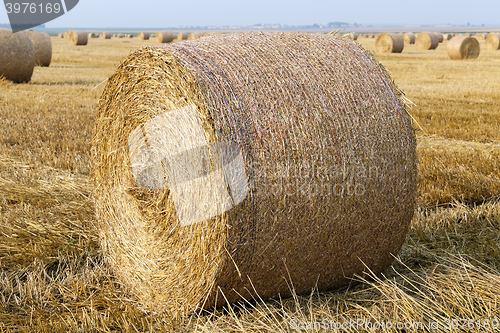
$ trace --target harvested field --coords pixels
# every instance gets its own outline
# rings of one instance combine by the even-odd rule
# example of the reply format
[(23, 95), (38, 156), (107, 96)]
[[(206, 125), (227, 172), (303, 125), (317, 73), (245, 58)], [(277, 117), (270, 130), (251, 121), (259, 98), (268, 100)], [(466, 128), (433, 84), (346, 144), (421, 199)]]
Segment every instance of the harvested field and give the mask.
[[(144, 45), (157, 45), (156, 40), (122, 39), (94, 39), (84, 49), (71, 46), (66, 39), (52, 37), (53, 54), (50, 67), (35, 67), (30, 84), (19, 84), (0, 79), (1, 118), (5, 125), (0, 128), (0, 277), (1, 284), (0, 331), (50, 332), (133, 331), (265, 332), (294, 331), (297, 325), (313, 321), (344, 322), (361, 319), (373, 322), (409, 322), (426, 325), (435, 320), (469, 319), (474, 321), (499, 320), (500, 268), (500, 117), (498, 110), (500, 99), (500, 59), (498, 51), (486, 49), (484, 40), (479, 40), (482, 53), (473, 61), (456, 61), (448, 59), (446, 39), (434, 52), (418, 50), (416, 45), (406, 45), (402, 53), (375, 54), (375, 39), (358, 39), (390, 72), (397, 85), (415, 105), (409, 111), (421, 128), (417, 133), (420, 181), (418, 203), (405, 244), (392, 267), (382, 276), (363, 275), (357, 279), (363, 283), (343, 289), (266, 302), (257, 300), (208, 313), (200, 313), (175, 322), (166, 314), (139, 310), (104, 262), (97, 241), (90, 175), (90, 148), (98, 101), (107, 79), (129, 53)], [(407, 331), (434, 331), (416, 329)], [(487, 329), (471, 329), (478, 332)]]

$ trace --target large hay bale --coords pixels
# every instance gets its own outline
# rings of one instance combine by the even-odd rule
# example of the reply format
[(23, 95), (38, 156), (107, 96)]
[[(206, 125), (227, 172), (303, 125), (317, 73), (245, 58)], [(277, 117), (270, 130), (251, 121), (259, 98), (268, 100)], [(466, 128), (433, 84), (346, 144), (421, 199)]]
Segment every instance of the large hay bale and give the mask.
[(156, 41), (159, 43), (167, 43), (171, 42), (174, 38), (172, 31), (158, 31), (156, 34)]
[(52, 43), (50, 37), (46, 32), (26, 31), (33, 44), (35, 51), (35, 65), (38, 66), (46, 67), (50, 65), (52, 56)]
[(477, 39), (473, 37), (461, 36), (454, 36), (449, 42), (447, 46), (447, 50), (448, 54), (451, 59), (474, 59), (478, 57), (480, 52), (480, 47), (479, 43)]
[(402, 36), (403, 39), (405, 44), (415, 44), (415, 38), (416, 38), (414, 34), (410, 32), (406, 32), (408, 33), (404, 33)]
[(72, 30), (68, 32), (68, 36), (70, 43), (71, 44), (77, 46), (75, 45), (80, 45), (82, 46), (87, 45), (88, 41), (88, 36), (85, 31), (74, 31)]
[(439, 44), (439, 40), (437, 36), (434, 33), (430, 32), (422, 32), (418, 34), (416, 38), (415, 43), (418, 49), (423, 50), (432, 50), (437, 48)]
[(491, 32), (493, 33), (489, 33), (485, 41), (487, 50), (496, 50), (500, 49), (500, 33), (495, 33)]
[(179, 32), (177, 35), (177, 39), (181, 41), (184, 40), (186, 40), (188, 38), (188, 34), (185, 32)]
[(441, 43), (444, 41), (444, 37), (442, 33), (438, 32), (434, 32), (434, 33), (438, 38), (438, 42)]
[(148, 40), (150, 39), (150, 35), (149, 32), (146, 32), (142, 31), (138, 33), (138, 38), (141, 40)]
[(100, 38), (103, 39), (111, 39), (111, 33), (108, 31), (104, 32), (103, 31), (100, 35)]
[(0, 76), (17, 83), (25, 82), (29, 82), (32, 76), (35, 65), (36, 58), (34, 45), (26, 32), (19, 32), (13, 33), (12, 30), (0, 28)]
[(404, 241), (413, 212), (416, 188), (416, 143), (414, 129), (400, 92), (380, 64), (361, 46), (337, 35), (277, 33), (235, 33), (170, 44), (162, 47), (143, 47), (127, 57), (109, 79), (99, 103), (92, 152), (96, 221), (105, 257), (121, 282), (146, 307), (159, 311), (167, 310), (176, 316), (246, 298), (251, 299), (255, 292), (263, 298), (291, 295), (290, 281), (298, 294), (344, 286), (367, 267), (379, 273), (389, 266)]
[(393, 33), (383, 33), (377, 37), (376, 42), (376, 51), (383, 53), (400, 53), (403, 51), (405, 42), (402, 35), (397, 34)]

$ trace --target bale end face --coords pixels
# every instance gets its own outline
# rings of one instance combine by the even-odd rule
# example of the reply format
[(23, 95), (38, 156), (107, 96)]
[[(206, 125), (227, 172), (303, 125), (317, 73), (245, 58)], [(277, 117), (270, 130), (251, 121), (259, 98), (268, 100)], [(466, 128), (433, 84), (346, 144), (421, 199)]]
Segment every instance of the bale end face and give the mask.
[(467, 59), (475, 59), (479, 56), (480, 50), (480, 45), (477, 39), (473, 37), (461, 36), (454, 36), (449, 42), (447, 46), (447, 51), (450, 59), (460, 59), (458, 60)]
[(495, 33), (491, 32), (493, 33), (489, 33), (485, 40), (486, 48), (489, 50), (499, 50), (500, 48), (500, 33)]
[(431, 32), (421, 32), (416, 38), (415, 44), (419, 50), (433, 50), (437, 48), (439, 44), (439, 41), (438, 36)]
[(86, 32), (84, 31), (74, 31), (72, 30), (68, 32), (68, 34), (69, 40), (71, 45), (78, 46), (83, 46), (87, 45), (88, 41), (88, 36)]
[(0, 28), (0, 76), (16, 83), (26, 83), (30, 81), (32, 76), (36, 61), (36, 57), (35, 48), (29, 36), (26, 32), (20, 32), (14, 33), (9, 29)]
[(388, 33), (383, 33), (377, 37), (376, 42), (376, 51), (383, 53), (401, 53), (404, 48), (404, 40), (402, 36), (398, 34)]

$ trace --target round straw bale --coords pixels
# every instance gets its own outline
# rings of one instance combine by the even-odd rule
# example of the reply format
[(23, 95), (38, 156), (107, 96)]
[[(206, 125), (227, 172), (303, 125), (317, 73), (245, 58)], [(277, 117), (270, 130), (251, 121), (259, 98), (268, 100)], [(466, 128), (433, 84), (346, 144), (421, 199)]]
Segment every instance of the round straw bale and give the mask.
[(132, 38), (135, 37), (131, 34), (128, 34), (127, 37), (128, 38)]
[(418, 49), (423, 50), (432, 50), (437, 48), (439, 44), (439, 40), (437, 36), (434, 33), (430, 32), (422, 32), (418, 34), (416, 38), (415, 43)]
[(404, 40), (402, 36), (398, 34), (392, 33), (383, 33), (377, 37), (376, 42), (376, 51), (383, 53), (401, 53), (404, 48)]
[(118, 35), (117, 33), (117, 38), (124, 38), (127, 36), (124, 34), (119, 33)]
[(117, 34), (113, 34), (113, 38), (117, 38)]
[(389, 267), (404, 241), (414, 209), (417, 176), (416, 143), (414, 129), (400, 91), (374, 57), (361, 46), (337, 35), (282, 33), (235, 33), (170, 44), (162, 47), (143, 47), (128, 56), (109, 79), (99, 103), (92, 152), (96, 225), (106, 260), (130, 294), (145, 306), (151, 306), (157, 311), (168, 311), (173, 317), (258, 295), (264, 299), (291, 295), (290, 282), (298, 294), (339, 287), (350, 283), (352, 277), (368, 268), (377, 273)]
[(100, 38), (103, 39), (111, 39), (111, 33), (107, 31), (106, 32), (102, 32), (100, 35)]
[(352, 32), (354, 33), (349, 33), (345, 35), (348, 38), (352, 40), (357, 40), (359, 36), (359, 34)]
[(203, 33), (200, 35), (200, 39), (202, 37), (207, 37), (211, 35), (208, 33)]
[(64, 38), (64, 34), (62, 33), (60, 33), (56, 36), (59, 38)]
[(171, 42), (174, 38), (172, 31), (158, 31), (156, 34), (156, 41), (159, 43), (167, 43)]
[(196, 34), (194, 33), (190, 33), (187, 38), (187, 40), (193, 40), (197, 38)]
[(150, 36), (149, 32), (146, 32), (142, 31), (138, 33), (138, 38), (141, 40), (149, 40)]
[(68, 31), (63, 34), (64, 38), (69, 38), (69, 35), (70, 31)]
[(13, 33), (12, 30), (0, 28), (0, 76), (17, 83), (25, 82), (29, 82), (32, 76), (35, 65), (36, 58), (34, 45), (26, 32), (21, 32)]
[(449, 42), (447, 46), (447, 50), (448, 54), (451, 59), (474, 59), (478, 57), (480, 52), (480, 47), (479, 43), (477, 39), (473, 37), (461, 36), (454, 36)]
[(89, 33), (88, 36), (89, 40), (91, 38), (99, 38), (99, 34), (95, 33)]
[(479, 40), (485, 40), (486, 36), (484, 33), (478, 33), (473, 37), (475, 37)]
[(70, 32), (69, 30), (69, 37), (70, 44), (75, 45), (87, 45), (88, 41), (88, 37), (85, 31), (75, 31), (71, 30)]
[(444, 37), (442, 33), (438, 32), (434, 32), (434, 33), (438, 38), (439, 43), (442, 43), (444, 41)]
[(179, 32), (177, 35), (177, 39), (180, 40), (186, 40), (188, 38), (188, 34), (186, 32), (182, 33), (184, 32)]
[(486, 44), (486, 48), (489, 50), (496, 50), (500, 49), (500, 33), (496, 33), (490, 32), (486, 38), (485, 42)]
[(40, 66), (46, 67), (50, 65), (52, 56), (52, 43), (50, 37), (46, 32), (26, 31), (33, 44), (35, 51), (35, 58), (36, 56), (35, 65)]
[(408, 33), (404, 33), (402, 36), (405, 44), (415, 44), (415, 38), (416, 38), (414, 34), (410, 32), (406, 32)]

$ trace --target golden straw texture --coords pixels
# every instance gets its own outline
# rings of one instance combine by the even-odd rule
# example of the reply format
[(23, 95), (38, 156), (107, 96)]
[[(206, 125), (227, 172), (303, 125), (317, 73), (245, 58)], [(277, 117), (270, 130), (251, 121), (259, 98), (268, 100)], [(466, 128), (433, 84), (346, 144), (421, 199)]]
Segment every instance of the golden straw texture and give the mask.
[(283, 33), (236, 33), (140, 49), (128, 56), (109, 79), (99, 103), (92, 149), (96, 223), (105, 257), (120, 281), (143, 306), (159, 311), (168, 311), (173, 317), (258, 295), (264, 299), (291, 295), (291, 283), (298, 294), (339, 287), (351, 283), (350, 278), (365, 271), (365, 265), (377, 273), (389, 267), (403, 242), (413, 213), (416, 189), (416, 141), (413, 126), (400, 92), (381, 65), (362, 47), (339, 35)]
[(104, 32), (103, 31), (100, 35), (100, 38), (103, 39), (111, 39), (111, 33), (108, 31)]
[(447, 47), (447, 51), (450, 59), (474, 59), (478, 57), (480, 52), (480, 45), (477, 39), (473, 37), (469, 37), (461, 35), (460, 36), (456, 36), (451, 39), (448, 43)]
[(21, 32), (13, 33), (12, 30), (0, 28), (0, 76), (17, 83), (25, 82), (29, 82), (32, 76), (36, 61), (35, 50), (32, 42), (26, 32)]
[(377, 37), (376, 42), (376, 51), (383, 53), (401, 53), (404, 48), (404, 40), (402, 35), (391, 33), (382, 33)]
[(68, 32), (70, 44), (75, 45), (80, 45), (82, 46), (87, 45), (88, 41), (88, 35), (83, 31), (74, 31), (72, 30)]
[(414, 34), (410, 32), (406, 32), (408, 33), (404, 33), (402, 36), (405, 44), (415, 44), (415, 40), (416, 38)]
[(421, 32), (416, 38), (415, 44), (419, 50), (432, 50), (437, 48), (439, 44), (439, 40), (437, 36), (434, 33), (430, 32)]
[(172, 31), (158, 31), (156, 34), (156, 42), (161, 43), (167, 43), (171, 42), (174, 38)]
[(52, 43), (49, 35), (45, 32), (26, 31), (33, 44), (35, 51), (35, 55), (36, 59), (35, 61), (35, 65), (38, 66), (46, 67), (50, 65), (52, 57)]
[(484, 33), (478, 33), (473, 37), (475, 37), (479, 40), (485, 40), (486, 36)]
[(485, 41), (487, 50), (496, 50), (500, 49), (500, 33), (495, 33), (491, 32), (493, 33), (489, 33)]
[(148, 40), (150, 39), (150, 35), (149, 32), (144, 32), (142, 31), (138, 33), (138, 38), (141, 40)]

